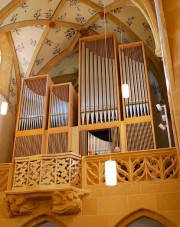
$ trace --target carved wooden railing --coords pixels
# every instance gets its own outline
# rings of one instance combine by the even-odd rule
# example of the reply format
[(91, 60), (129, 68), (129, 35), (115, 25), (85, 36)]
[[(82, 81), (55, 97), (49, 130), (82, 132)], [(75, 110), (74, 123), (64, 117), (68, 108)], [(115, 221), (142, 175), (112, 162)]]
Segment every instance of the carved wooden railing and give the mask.
[(81, 186), (81, 156), (70, 153), (63, 153), (65, 154), (43, 155), (39, 155), (26, 157), (16, 158), (15, 161), (12, 191), (19, 190), (45, 189), (49, 188), (54, 189), (63, 188), (71, 186), (78, 188), (82, 187)]
[(83, 187), (98, 186), (99, 188), (99, 185), (104, 186), (105, 182), (104, 169), (104, 163), (111, 158), (111, 159), (116, 161), (117, 165), (117, 175), (118, 183), (125, 183), (135, 181), (135, 182), (144, 181), (158, 180), (173, 179), (178, 177), (178, 157), (177, 152), (175, 148), (166, 149), (146, 151), (134, 152), (113, 154), (109, 155), (93, 156), (83, 157), (82, 163), (85, 173), (83, 177)]
[(11, 184), (9, 175), (11, 174), (12, 168), (12, 164), (8, 163), (1, 163), (0, 166), (0, 192), (6, 191), (10, 186), (10, 184)]

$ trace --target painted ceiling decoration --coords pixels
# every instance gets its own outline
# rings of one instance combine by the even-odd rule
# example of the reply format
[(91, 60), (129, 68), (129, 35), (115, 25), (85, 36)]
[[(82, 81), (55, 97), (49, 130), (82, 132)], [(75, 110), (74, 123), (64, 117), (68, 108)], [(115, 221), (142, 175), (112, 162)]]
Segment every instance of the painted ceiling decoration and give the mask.
[[(154, 56), (158, 41), (154, 40), (152, 29), (158, 25), (153, 25), (148, 23), (149, 14), (145, 17), (141, 11), (135, 6), (138, 4), (144, 5), (143, 1), (127, 0), (37, 0), (1, 0), (0, 5), (2, 16), (0, 14), (0, 33), (10, 32), (18, 62), (19, 73), (22, 78), (47, 73), (53, 78), (66, 75), (78, 73), (78, 41), (80, 37), (89, 35), (105, 33), (105, 26), (107, 32), (115, 32), (118, 43), (128, 43), (143, 40), (149, 53), (149, 56)], [(103, 12), (106, 11), (106, 24), (104, 26)], [(152, 7), (152, 12), (154, 12), (152, 2), (148, 0)], [(147, 12), (145, 6), (143, 12)]]
[(29, 65), (34, 52), (38, 44), (42, 34), (45, 28), (45, 26), (26, 26), (28, 27), (18, 28), (16, 29), (11, 31), (11, 33), (13, 40), (15, 49), (19, 63), (20, 74), (22, 78), (24, 78), (28, 69), (28, 67)]

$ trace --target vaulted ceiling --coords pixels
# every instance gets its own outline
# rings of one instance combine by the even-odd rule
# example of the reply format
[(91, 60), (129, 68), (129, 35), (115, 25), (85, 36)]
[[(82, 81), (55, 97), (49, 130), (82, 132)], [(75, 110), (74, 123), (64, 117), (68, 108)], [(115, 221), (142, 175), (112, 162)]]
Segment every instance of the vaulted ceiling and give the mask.
[[(16, 68), (18, 68), (20, 77), (28, 77), (48, 73), (56, 82), (72, 81), (76, 87), (77, 83), (78, 71), (78, 41), (80, 37), (109, 32), (115, 32), (118, 43), (127, 43), (142, 40), (145, 44), (147, 53), (149, 57), (149, 63), (155, 65), (158, 60), (154, 54), (158, 47), (158, 41), (156, 29), (157, 24), (154, 11), (153, 1), (147, 0), (145, 4), (143, 0), (53, 0), (0, 0), (0, 34), (8, 32), (12, 43), (17, 60), (17, 64)], [(103, 18), (104, 11), (106, 14), (106, 19)]]

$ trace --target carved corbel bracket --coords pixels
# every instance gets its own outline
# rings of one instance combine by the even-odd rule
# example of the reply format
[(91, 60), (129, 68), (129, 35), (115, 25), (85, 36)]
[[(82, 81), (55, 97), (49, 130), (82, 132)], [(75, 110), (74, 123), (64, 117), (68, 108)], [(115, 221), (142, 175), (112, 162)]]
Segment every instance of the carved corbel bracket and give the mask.
[(23, 194), (18, 194), (20, 195), (14, 194), (8, 194), (10, 195), (6, 195), (6, 200), (7, 204), (8, 214), (10, 217), (13, 216), (28, 214), (32, 214), (33, 210), (37, 208), (38, 206), (38, 202), (27, 197)]
[(27, 214), (31, 214), (37, 210), (39, 205), (39, 201), (47, 200), (50, 201), (50, 208), (53, 213), (56, 213), (62, 215), (75, 214), (81, 211), (81, 205), (82, 197), (90, 192), (72, 187), (69, 188), (53, 190), (49, 191), (50, 190), (25, 191), (20, 191), (16, 192), (14, 191), (10, 191), (6, 192), (6, 199), (8, 211), (9, 216), (14, 216)]
[(60, 214), (75, 214), (81, 211), (81, 199), (83, 195), (84, 197), (84, 193), (71, 190), (66, 190), (68, 191), (62, 191), (54, 192), (52, 195), (52, 212)]

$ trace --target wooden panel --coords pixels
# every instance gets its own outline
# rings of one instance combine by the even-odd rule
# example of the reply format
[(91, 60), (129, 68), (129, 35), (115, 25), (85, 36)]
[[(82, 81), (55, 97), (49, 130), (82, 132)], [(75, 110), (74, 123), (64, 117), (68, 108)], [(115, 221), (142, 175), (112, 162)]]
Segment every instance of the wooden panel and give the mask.
[(152, 126), (151, 122), (140, 122), (142, 123), (127, 124), (126, 127), (127, 146), (127, 150), (130, 151), (147, 150), (154, 149), (154, 144), (153, 135)]
[(42, 138), (42, 134), (38, 134), (36, 135), (32, 135), (17, 137), (16, 138), (14, 146), (14, 157), (21, 157), (30, 156), (34, 155), (41, 154)]
[(83, 130), (81, 132), (80, 130), (79, 137), (79, 143), (80, 153), (83, 157), (84, 156), (88, 155), (88, 148), (87, 135), (87, 131)]
[(64, 153), (68, 152), (68, 132), (62, 132), (64, 133), (59, 133), (49, 134), (48, 139), (48, 153), (51, 154)]

